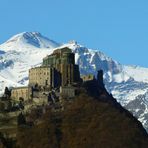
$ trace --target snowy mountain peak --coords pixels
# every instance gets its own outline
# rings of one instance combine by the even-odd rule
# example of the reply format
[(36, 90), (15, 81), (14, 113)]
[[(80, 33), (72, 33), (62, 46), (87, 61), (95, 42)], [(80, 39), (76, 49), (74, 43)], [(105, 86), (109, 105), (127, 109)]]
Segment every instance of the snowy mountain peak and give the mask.
[(49, 39), (38, 32), (22, 32), (24, 33), (20, 33), (12, 37), (7, 41), (1, 45), (0, 44), (0, 49), (6, 51), (10, 51), (14, 50), (17, 51), (21, 51), (28, 48), (36, 49), (39, 48), (47, 48), (52, 49), (57, 47), (61, 45), (60, 44), (54, 41)]
[(38, 32), (22, 32), (24, 33), (20, 33), (10, 38), (6, 43), (13, 42), (13, 43), (17, 43), (21, 41), (26, 40), (26, 41), (29, 40), (27, 41), (32, 40), (37, 40), (38, 37), (41, 37), (41, 34)]

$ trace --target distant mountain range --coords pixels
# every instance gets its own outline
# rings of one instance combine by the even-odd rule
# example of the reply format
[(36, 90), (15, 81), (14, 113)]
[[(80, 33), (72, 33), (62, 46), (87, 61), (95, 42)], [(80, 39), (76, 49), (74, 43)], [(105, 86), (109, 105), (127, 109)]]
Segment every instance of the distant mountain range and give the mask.
[(45, 56), (52, 53), (56, 48), (67, 47), (71, 48), (75, 54), (75, 59), (77, 64), (79, 64), (81, 74), (88, 74), (90, 73), (96, 75), (98, 69), (103, 69), (104, 73), (104, 79), (105, 85), (108, 91), (113, 94), (113, 95), (117, 100), (119, 102), (126, 108), (134, 114), (143, 124), (148, 132), (148, 68), (138, 67), (140, 66), (123, 65), (114, 60), (98, 50), (88, 49), (88, 48), (78, 44), (74, 41), (64, 44), (58, 43), (45, 37), (37, 32), (24, 32), (14, 36), (4, 43), (0, 45), (0, 93), (2, 94), (6, 86), (12, 87), (19, 86), (28, 85), (28, 70), (32, 67), (41, 65), (42, 59)]

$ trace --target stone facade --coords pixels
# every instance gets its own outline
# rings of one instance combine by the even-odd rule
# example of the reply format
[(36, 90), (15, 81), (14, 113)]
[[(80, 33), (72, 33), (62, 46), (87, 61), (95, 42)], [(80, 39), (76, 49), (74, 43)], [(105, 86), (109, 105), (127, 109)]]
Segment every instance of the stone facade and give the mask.
[(11, 94), (11, 98), (19, 101), (20, 98), (23, 98), (24, 100), (28, 100), (30, 96), (28, 95), (30, 94), (29, 91), (29, 87), (16, 87), (18, 88), (13, 88)]
[(51, 88), (57, 87), (57, 86), (61, 84), (58, 84), (58, 79), (60, 76), (56, 70), (55, 68), (47, 66), (42, 66), (40, 67), (31, 68), (29, 71), (29, 86), (35, 86), (37, 84), (39, 86), (43, 87), (45, 86)]

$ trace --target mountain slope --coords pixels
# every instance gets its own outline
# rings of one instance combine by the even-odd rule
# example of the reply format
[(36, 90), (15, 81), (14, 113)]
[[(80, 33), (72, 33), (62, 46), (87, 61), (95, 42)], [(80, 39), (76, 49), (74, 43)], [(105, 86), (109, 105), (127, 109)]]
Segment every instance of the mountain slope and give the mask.
[(25, 147), (24, 143), (30, 148), (34, 147), (39, 148), (41, 147), (46, 148), (70, 148), (115, 148), (147, 148), (148, 142), (148, 135), (142, 126), (141, 123), (136, 120), (129, 112), (124, 109), (117, 103), (115, 103), (113, 98), (103, 93), (95, 99), (89, 96), (85, 93), (74, 99), (69, 102), (65, 102), (64, 111), (56, 113), (51, 112), (47, 112), (44, 116), (42, 123), (31, 128), (24, 128), (19, 130), (17, 134), (17, 143), (21, 148)]
[[(14, 36), (6, 42), (1, 45), (0, 46), (0, 93), (4, 92), (3, 91), (5, 86), (11, 86), (28, 85), (28, 72), (29, 68), (40, 65), (42, 61), (42, 58), (51, 53), (58, 47), (59, 48), (66, 46), (72, 49), (75, 54), (75, 59), (77, 64), (79, 64), (81, 74), (86, 74), (91, 73), (95, 75), (98, 69), (103, 69), (104, 73), (105, 84), (108, 91), (112, 93), (115, 98), (124, 106), (127, 106), (131, 101), (137, 100), (137, 96), (141, 95), (144, 96), (148, 91), (148, 79), (147, 77), (148, 73), (148, 69), (135, 66), (126, 66), (119, 63), (98, 50), (92, 50), (78, 44), (75, 41), (62, 45), (43, 36), (37, 32), (25, 32)], [(143, 114), (147, 114), (148, 103), (146, 101), (145, 106), (147, 107), (143, 107)], [(140, 121), (146, 121), (148, 121), (148, 117), (143, 115), (143, 120), (141, 120), (141, 117), (139, 116)], [(132, 111), (137, 109), (137, 106), (133, 106), (132, 109), (127, 108)], [(148, 131), (148, 125), (144, 122), (142, 123)], [(142, 103), (143, 103), (143, 100), (138, 100)]]

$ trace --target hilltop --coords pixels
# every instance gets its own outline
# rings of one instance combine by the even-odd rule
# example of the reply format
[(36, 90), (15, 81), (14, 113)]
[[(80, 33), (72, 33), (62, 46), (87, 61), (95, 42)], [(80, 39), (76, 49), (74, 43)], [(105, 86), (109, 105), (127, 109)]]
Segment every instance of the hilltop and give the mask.
[(81, 94), (72, 100), (71, 101), (65, 100), (64, 106), (64, 110), (61, 112), (52, 112), (49, 110), (42, 118), (43, 122), (31, 128), (19, 128), (17, 135), (17, 143), (20, 148), (27, 147), (29, 148), (34, 147), (38, 148), (42, 147), (47, 148), (45, 147), (57, 148), (61, 147), (62, 148), (80, 148), (78, 147), (85, 148), (89, 147), (96, 148), (96, 147), (103, 148), (109, 148), (107, 147), (114, 148), (146, 148), (148, 144), (148, 135), (142, 125), (137, 119), (133, 117), (131, 113), (126, 110), (119, 104), (116, 101), (112, 96), (107, 93), (105, 89), (99, 88), (98, 90), (93, 88), (96, 88), (96, 81), (84, 84), (84, 88), (88, 88), (86, 92), (82, 90)]

